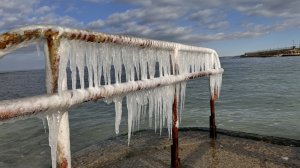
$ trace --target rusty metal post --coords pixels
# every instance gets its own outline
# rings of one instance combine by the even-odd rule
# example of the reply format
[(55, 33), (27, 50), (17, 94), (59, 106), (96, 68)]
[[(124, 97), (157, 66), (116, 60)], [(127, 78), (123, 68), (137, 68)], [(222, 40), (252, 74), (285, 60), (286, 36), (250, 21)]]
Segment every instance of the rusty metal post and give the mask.
[(177, 116), (178, 112), (177, 113), (178, 108), (177, 101), (176, 90), (175, 88), (175, 93), (174, 97), (173, 106), (172, 111), (173, 109), (172, 115), (173, 119), (172, 128), (172, 136), (173, 144), (171, 146), (171, 167), (174, 168), (179, 168), (180, 163), (179, 152), (178, 147), (179, 149), (178, 138), (178, 120)]
[[(57, 93), (58, 91), (58, 79), (59, 65), (60, 57), (58, 51), (60, 44), (60, 40), (58, 36), (59, 33), (57, 31), (53, 31), (50, 29), (46, 32), (47, 42), (47, 47), (48, 51), (45, 52), (49, 54), (47, 54), (46, 57), (46, 76), (47, 80), (46, 85), (47, 89), (47, 93)], [(71, 168), (71, 161), (70, 146), (69, 129), (69, 125), (68, 112), (63, 112), (58, 131), (57, 141), (56, 160), (56, 167), (59, 168)]]
[(209, 118), (210, 128), (210, 138), (215, 139), (217, 136), (216, 129), (215, 114), (215, 103), (216, 95), (212, 97), (211, 95), (210, 102), (210, 106), (211, 114)]

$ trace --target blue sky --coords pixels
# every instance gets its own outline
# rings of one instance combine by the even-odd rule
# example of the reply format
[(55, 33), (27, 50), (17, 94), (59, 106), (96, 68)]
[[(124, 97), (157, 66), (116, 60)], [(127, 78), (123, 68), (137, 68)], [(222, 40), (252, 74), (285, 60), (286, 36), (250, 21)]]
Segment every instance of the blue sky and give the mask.
[[(300, 45), (300, 39), (295, 38), (300, 35), (299, 31), (300, 21), (300, 1), (296, 0), (225, 0), (156, 0), (56, 0), (1, 0), (0, 7), (0, 32), (2, 33), (16, 27), (35, 24), (47, 24), (94, 30), (96, 31), (119, 34), (124, 34), (155, 39), (178, 42), (193, 45), (212, 48), (216, 50), (220, 56), (232, 56), (239, 55), (248, 51), (290, 46), (294, 43)], [(16, 54), (11, 54), (0, 61), (0, 71), (14, 69), (41, 68), (44, 64), (43, 57), (37, 57), (36, 52), (28, 53), (29, 49), (25, 49), (26, 53), (21, 51)]]

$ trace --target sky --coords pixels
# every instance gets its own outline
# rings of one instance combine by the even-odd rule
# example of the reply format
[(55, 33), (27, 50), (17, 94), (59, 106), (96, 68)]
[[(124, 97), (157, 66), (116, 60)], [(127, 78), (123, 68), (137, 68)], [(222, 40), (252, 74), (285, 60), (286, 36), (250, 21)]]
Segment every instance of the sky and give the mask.
[[(108, 33), (129, 35), (134, 36), (176, 42), (215, 49), (220, 56), (233, 56), (240, 55), (248, 51), (285, 47), (300, 44), (300, 39), (295, 38), (300, 36), (300, 1), (298, 0), (1, 0), (0, 7), (0, 34), (15, 28), (30, 25), (39, 24), (56, 25), (91, 30)], [(44, 66), (44, 60), (43, 56), (38, 56), (34, 46), (9, 55), (0, 60), (0, 71), (22, 69), (37, 69)]]

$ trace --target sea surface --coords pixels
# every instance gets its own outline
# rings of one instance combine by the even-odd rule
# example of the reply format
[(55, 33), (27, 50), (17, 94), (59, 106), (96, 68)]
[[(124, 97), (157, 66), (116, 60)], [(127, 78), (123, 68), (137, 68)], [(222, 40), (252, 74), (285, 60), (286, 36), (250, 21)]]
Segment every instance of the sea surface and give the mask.
[[(225, 70), (223, 77), (223, 84), (220, 98), (216, 104), (216, 111), (217, 127), (224, 129), (265, 135), (282, 137), (300, 140), (300, 57), (247, 58), (238, 58), (230, 57), (221, 59), (222, 66)], [(0, 167), (13, 167), (17, 168), (30, 167), (43, 167), (47, 168), (51, 167), (50, 147), (48, 145), (48, 132), (47, 125), (41, 118), (32, 118), (0, 124)], [(114, 105), (99, 101), (97, 102), (88, 102), (70, 109), (70, 126), (71, 152), (74, 153), (84, 148), (108, 138), (116, 136), (114, 132)], [(35, 70), (32, 71), (4, 72), (0, 73), (0, 100), (18, 98), (42, 94), (45, 93), (45, 74), (44, 70)], [(208, 77), (194, 80), (188, 82), (187, 86), (186, 95), (185, 110), (182, 116), (180, 127), (208, 127), (210, 110), (209, 105), (209, 96)], [(120, 133), (127, 133), (127, 122), (126, 101), (123, 99), (123, 113)], [(148, 123), (144, 123), (142, 128), (149, 128)]]

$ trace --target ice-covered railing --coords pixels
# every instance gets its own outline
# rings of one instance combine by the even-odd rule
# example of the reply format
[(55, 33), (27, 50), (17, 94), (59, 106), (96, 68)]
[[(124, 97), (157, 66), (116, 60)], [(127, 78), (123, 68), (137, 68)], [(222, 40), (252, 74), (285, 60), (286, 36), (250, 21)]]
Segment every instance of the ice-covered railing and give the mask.
[[(139, 127), (139, 120), (148, 114), (150, 127), (154, 123), (155, 131), (158, 126), (161, 132), (162, 126), (166, 125), (173, 140), (174, 149), (178, 154), (178, 129), (179, 123), (177, 119), (178, 115), (178, 104), (180, 104), (180, 114), (184, 105), (186, 80), (210, 75), (211, 106), (213, 111), (213, 102), (219, 95), (222, 79), (222, 70), (217, 53), (211, 49), (184, 45), (176, 43), (99, 33), (52, 26), (31, 26), (18, 29), (0, 35), (0, 58), (16, 49), (33, 44), (43, 43), (46, 60), (46, 80), (47, 94), (33, 97), (11, 100), (0, 101), (0, 121), (5, 121), (16, 118), (41, 114), (47, 117), (49, 129), (49, 142), (51, 149), (53, 167), (71, 167), (70, 160), (69, 124), (67, 110), (74, 105), (91, 100), (105, 99), (114, 102), (116, 111), (115, 130), (118, 135), (122, 112), (122, 98), (126, 97), (128, 113), (128, 143), (134, 128)], [(69, 79), (67, 73), (68, 68), (72, 72)], [(85, 68), (87, 72), (87, 82), (85, 82)], [(125, 73), (125, 80), (120, 76)], [(179, 164), (172, 161), (172, 166)], [(68, 87), (68, 81), (72, 81)]]

